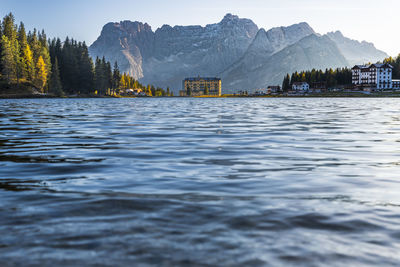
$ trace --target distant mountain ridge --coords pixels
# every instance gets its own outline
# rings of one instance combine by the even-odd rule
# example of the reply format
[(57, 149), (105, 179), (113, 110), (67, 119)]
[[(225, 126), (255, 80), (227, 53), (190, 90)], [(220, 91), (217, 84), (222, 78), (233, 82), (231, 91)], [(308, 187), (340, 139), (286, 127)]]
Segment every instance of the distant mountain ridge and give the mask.
[[(268, 30), (260, 29), (251, 19), (244, 19), (228, 13), (219, 23), (211, 24), (204, 26), (174, 26), (164, 25), (155, 31), (146, 23), (126, 21), (118, 23), (109, 23), (104, 26), (98, 39), (90, 46), (89, 50), (92, 57), (103, 57), (112, 62), (117, 61), (121, 70), (128, 72), (135, 78), (144, 83), (152, 83), (158, 86), (174, 88), (175, 93), (181, 89), (181, 83), (184, 78), (190, 76), (218, 76), (222, 78), (223, 90), (248, 90), (265, 87), (271, 84), (280, 84), (285, 74), (298, 70), (304, 70), (315, 68), (343, 67), (370, 61), (384, 60), (387, 54), (375, 48), (371, 43), (355, 41), (345, 37), (339, 32), (332, 33), (322, 36), (316, 33), (308, 24), (304, 22), (286, 27), (279, 27)], [(365, 60), (368, 55), (371, 60)]]
[(364, 41), (361, 42), (344, 37), (340, 30), (335, 32), (331, 32), (326, 34), (331, 40), (335, 42), (338, 47), (343, 55), (344, 55), (351, 65), (353, 65), (370, 62), (374, 62), (380, 61), (389, 56), (384, 52), (375, 48), (374, 44)]

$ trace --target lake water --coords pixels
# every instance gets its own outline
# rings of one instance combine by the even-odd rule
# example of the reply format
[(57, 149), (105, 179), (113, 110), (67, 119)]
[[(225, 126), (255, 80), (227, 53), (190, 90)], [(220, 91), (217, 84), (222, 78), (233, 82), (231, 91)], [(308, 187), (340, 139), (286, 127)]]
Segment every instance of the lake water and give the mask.
[(240, 98), (218, 99), (162, 98), (144, 99), (68, 99), (0, 100), (0, 266), (202, 266), (350, 266), (371, 266), (398, 265), (400, 261), (400, 99), (299, 98), (262, 99)]

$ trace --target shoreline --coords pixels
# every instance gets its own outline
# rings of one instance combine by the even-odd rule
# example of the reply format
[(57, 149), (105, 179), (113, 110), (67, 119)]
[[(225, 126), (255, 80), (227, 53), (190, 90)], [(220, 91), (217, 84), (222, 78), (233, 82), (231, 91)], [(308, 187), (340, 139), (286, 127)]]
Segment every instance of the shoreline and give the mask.
[(377, 93), (373, 94), (355, 93), (343, 93), (321, 94), (299, 95), (267, 95), (257, 96), (235, 95), (209, 96), (192, 96), (194, 97), (187, 96), (183, 97), (179, 96), (157, 97), (139, 97), (131, 96), (133, 97), (125, 96), (95, 96), (91, 95), (71, 96), (66, 96), (60, 97), (51, 95), (21, 94), (0, 95), (0, 99), (68, 99), (91, 98), (95, 99), (98, 98), (106, 99), (104, 98), (123, 99), (146, 98), (205, 98), (211, 99), (209, 98), (396, 98), (400, 97), (400, 93), (391, 93)]

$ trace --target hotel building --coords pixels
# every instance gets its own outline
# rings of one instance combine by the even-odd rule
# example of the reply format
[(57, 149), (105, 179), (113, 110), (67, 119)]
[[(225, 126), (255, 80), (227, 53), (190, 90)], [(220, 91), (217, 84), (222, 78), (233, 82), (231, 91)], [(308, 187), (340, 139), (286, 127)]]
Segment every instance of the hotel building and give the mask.
[(306, 82), (294, 82), (292, 86), (292, 90), (298, 92), (305, 92), (309, 91), (310, 87), (308, 83)]
[(369, 65), (357, 65), (352, 68), (352, 84), (359, 88), (363, 89), (378, 90), (387, 90), (393, 89), (392, 71), (393, 67), (389, 64), (373, 64)]
[(197, 78), (187, 78), (183, 81), (182, 88), (180, 95), (189, 96), (200, 96), (204, 95), (217, 96), (221, 96), (221, 79), (217, 78), (199, 77), (195, 77)]

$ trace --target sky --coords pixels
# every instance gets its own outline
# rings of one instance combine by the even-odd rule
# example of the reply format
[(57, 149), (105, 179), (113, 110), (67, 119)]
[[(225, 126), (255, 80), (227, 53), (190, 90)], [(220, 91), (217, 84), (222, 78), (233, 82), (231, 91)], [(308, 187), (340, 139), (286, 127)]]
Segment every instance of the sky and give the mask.
[(400, 53), (400, 36), (398, 28), (400, 24), (400, 0), (394, 0), (199, 0), (90, 0), (0, 0), (0, 16), (3, 17), (10, 12), (14, 14), (17, 22), (23, 21), (27, 29), (45, 29), (47, 36), (64, 38), (69, 36), (81, 41), (85, 41), (90, 45), (99, 35), (105, 23), (126, 20), (146, 22), (155, 30), (164, 24), (175, 25), (203, 25), (219, 22), (226, 13), (231, 13), (243, 18), (250, 18), (261, 28), (269, 29), (273, 27), (286, 26), (301, 22), (307, 22), (317, 32), (322, 34), (332, 31), (340, 30), (347, 37), (361, 41), (373, 42), (377, 48), (387, 52), (390, 56), (395, 56)]

